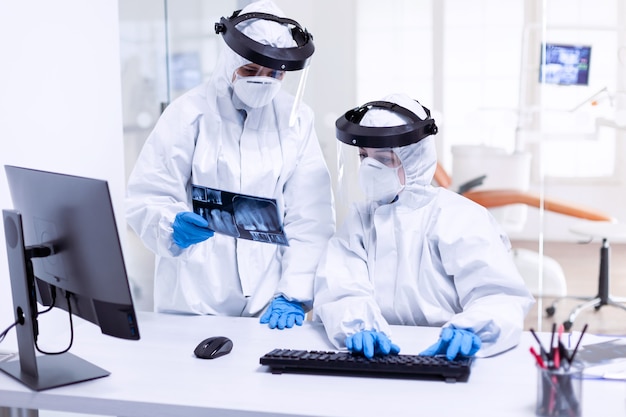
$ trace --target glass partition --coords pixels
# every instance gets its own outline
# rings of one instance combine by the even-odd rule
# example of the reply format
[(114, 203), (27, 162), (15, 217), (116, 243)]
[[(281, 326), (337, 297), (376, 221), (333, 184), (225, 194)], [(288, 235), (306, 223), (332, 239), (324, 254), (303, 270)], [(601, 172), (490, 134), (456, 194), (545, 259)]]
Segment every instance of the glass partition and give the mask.
[[(614, 0), (562, 2), (545, 0), (532, 3), (524, 37), (523, 84), (525, 93), (520, 102), (520, 122), (519, 140), (533, 155), (531, 182), (542, 198), (543, 212), (530, 225), (540, 231), (545, 257), (541, 284), (544, 296), (538, 304), (538, 315), (543, 318), (544, 326), (550, 322), (563, 323), (566, 330), (579, 330), (589, 321), (593, 321), (592, 332), (614, 333), (616, 329), (607, 328), (611, 320), (598, 320), (603, 314), (614, 313), (603, 307), (602, 314), (592, 303), (577, 312), (576, 307), (586, 302), (581, 297), (591, 299), (603, 292), (600, 275), (610, 275), (608, 261), (601, 267), (601, 249), (606, 232), (614, 236), (619, 227), (606, 224), (624, 215), (615, 197), (624, 192), (625, 173), (622, 168), (624, 155), (624, 123), (619, 119), (624, 103), (617, 102), (623, 93), (624, 77), (624, 62), (620, 60), (620, 51), (624, 49), (624, 6)], [(562, 257), (572, 260), (576, 255), (559, 253), (557, 243), (562, 241), (583, 244), (570, 246), (570, 252), (580, 253), (585, 262), (558, 264), (549, 263)], [(555, 285), (561, 277), (565, 277), (567, 298), (553, 304)], [(563, 208), (555, 205), (564, 202)]]
[[(218, 54), (219, 38), (214, 32), (214, 23), (237, 8), (237, 1), (210, 2), (199, 0), (154, 1), (150, 0), (125, 0), (119, 2), (120, 26), (120, 42), (126, 175), (130, 173), (145, 141), (165, 106), (186, 91), (206, 80), (211, 76)], [(139, 309), (152, 310), (153, 256), (129, 228), (127, 266)]]

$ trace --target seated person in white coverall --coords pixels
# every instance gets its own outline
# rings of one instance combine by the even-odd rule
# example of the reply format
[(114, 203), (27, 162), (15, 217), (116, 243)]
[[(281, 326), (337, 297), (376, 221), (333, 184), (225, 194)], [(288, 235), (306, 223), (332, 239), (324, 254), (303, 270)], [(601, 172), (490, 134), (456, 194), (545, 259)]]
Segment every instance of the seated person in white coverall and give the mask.
[(390, 325), (441, 326), (440, 338), (422, 355), (446, 355), (450, 360), (461, 357), (494, 355), (516, 345), (523, 329), (523, 321), (534, 300), (513, 263), (510, 253), (510, 242), (490, 213), (483, 207), (449, 190), (431, 185), (437, 161), (434, 137), (438, 129), (428, 110), (406, 95), (397, 94), (349, 111), (335, 122), (337, 137), (346, 149), (360, 155), (359, 180), (367, 201), (353, 205), (344, 222), (331, 240), (318, 268), (315, 283), (314, 319), (323, 321), (329, 339), (337, 347), (369, 356), (399, 353), (400, 347), (391, 341)]
[[(323, 249), (334, 231), (334, 212), (329, 174), (316, 136), (312, 110), (281, 87), (282, 79), (306, 71), (314, 47), (311, 35), (296, 22), (282, 17), (283, 13), (272, 1), (262, 0), (251, 4), (216, 24), (216, 30), (224, 39), (222, 54), (210, 80), (181, 96), (167, 107), (148, 138), (129, 179), (127, 194), (127, 221), (146, 246), (156, 254), (154, 301), (157, 312), (238, 316), (258, 316), (272, 328), (288, 328), (301, 324), (306, 311), (312, 307), (314, 273)], [(192, 212), (191, 184), (227, 191), (275, 199), (288, 244), (283, 246), (235, 238), (236, 233), (214, 234), (210, 222), (224, 221), (218, 210), (208, 218)]]

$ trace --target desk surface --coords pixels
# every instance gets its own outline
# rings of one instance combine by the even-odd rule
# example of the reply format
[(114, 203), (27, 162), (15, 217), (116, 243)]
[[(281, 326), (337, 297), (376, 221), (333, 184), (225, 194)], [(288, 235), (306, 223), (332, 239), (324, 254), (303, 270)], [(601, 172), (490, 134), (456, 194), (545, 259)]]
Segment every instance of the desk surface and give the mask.
[[(187, 416), (338, 416), (450, 416), (471, 415), (507, 417), (534, 415), (536, 396), (536, 372), (529, 347), (537, 344), (528, 332), (518, 347), (499, 356), (475, 360), (468, 383), (291, 374), (275, 375), (259, 364), (259, 357), (277, 347), (313, 350), (332, 349), (320, 324), (307, 322), (301, 327), (280, 331), (259, 324), (258, 319), (202, 316), (183, 316), (141, 313), (139, 317), (141, 341), (127, 341), (101, 335), (97, 327), (85, 322), (76, 327), (75, 342), (71, 352), (111, 372), (111, 376), (35, 393), (4, 373), (0, 373), (0, 407), (43, 409), (121, 416)], [(583, 384), (583, 416), (626, 416), (626, 385), (623, 381), (585, 380)], [(403, 349), (402, 353), (418, 353), (434, 341), (440, 331), (436, 328), (393, 326), (394, 339)], [(201, 360), (193, 357), (193, 349), (202, 339), (212, 335), (223, 335), (231, 338), (235, 344), (231, 354), (212, 360)]]

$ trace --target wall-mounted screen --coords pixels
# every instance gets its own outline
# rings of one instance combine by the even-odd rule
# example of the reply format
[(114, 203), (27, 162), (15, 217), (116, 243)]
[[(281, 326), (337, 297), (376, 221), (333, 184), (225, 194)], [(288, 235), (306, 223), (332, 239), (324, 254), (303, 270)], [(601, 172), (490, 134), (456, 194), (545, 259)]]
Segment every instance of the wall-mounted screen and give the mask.
[(591, 46), (560, 44), (547, 43), (541, 47), (541, 60), (539, 81), (546, 84), (569, 85), (588, 85), (589, 81), (590, 58), (591, 54)]

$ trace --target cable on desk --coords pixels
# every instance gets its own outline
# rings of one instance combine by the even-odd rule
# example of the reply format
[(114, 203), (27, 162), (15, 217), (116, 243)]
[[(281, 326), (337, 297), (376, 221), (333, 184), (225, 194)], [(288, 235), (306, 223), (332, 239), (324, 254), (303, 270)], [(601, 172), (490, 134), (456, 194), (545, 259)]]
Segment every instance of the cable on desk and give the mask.
[(10, 326), (0, 333), (0, 343), (2, 342), (8, 333), (11, 329), (19, 324), (20, 324), (20, 319), (18, 319), (12, 324)]

